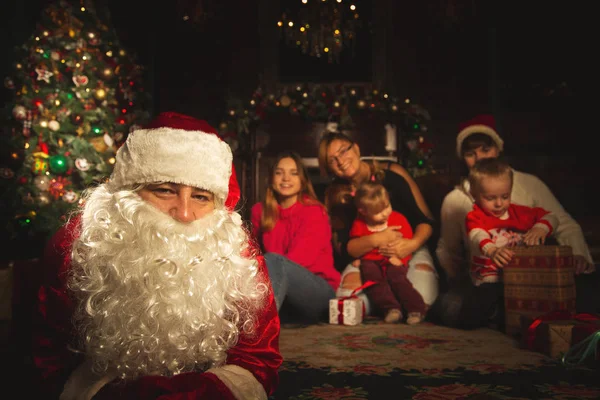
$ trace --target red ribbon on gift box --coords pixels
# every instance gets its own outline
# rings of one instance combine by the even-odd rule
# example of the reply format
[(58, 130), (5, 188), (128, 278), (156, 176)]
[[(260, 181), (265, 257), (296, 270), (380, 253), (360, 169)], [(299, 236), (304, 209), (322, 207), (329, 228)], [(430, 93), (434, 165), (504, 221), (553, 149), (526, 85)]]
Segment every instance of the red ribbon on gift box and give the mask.
[[(339, 310), (338, 318), (338, 322), (340, 325), (343, 324), (343, 302), (347, 299), (358, 298), (357, 293), (362, 290), (367, 288), (377, 283), (373, 281), (368, 281), (364, 283), (364, 284), (353, 290), (349, 296), (342, 297), (338, 299), (338, 312)], [(365, 313), (365, 306), (363, 301), (362, 306), (363, 317)]]
[(543, 315), (535, 319), (528, 328), (526, 341), (528, 349), (534, 350), (535, 332), (538, 326), (543, 322), (565, 320), (572, 320), (584, 322), (596, 321), (600, 320), (600, 316), (595, 314), (583, 313), (574, 313), (570, 311), (562, 310), (558, 310)]

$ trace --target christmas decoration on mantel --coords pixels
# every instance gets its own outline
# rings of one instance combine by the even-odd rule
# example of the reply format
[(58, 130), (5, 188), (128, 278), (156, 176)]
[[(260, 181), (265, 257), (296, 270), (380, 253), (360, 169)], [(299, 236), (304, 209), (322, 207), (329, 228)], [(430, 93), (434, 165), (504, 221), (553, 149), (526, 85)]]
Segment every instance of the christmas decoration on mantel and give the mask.
[(283, 14), (277, 25), (281, 30), (288, 45), (299, 47), (303, 53), (316, 57), (327, 57), (329, 62), (339, 62), (341, 53), (344, 47), (351, 48), (355, 39), (360, 22), (360, 17), (355, 0), (293, 0), (298, 2), (292, 9), (288, 9)]
[(40, 234), (51, 233), (64, 222), (68, 212), (80, 202), (83, 189), (109, 178), (116, 150), (125, 140), (131, 128), (145, 123), (150, 118), (146, 110), (149, 99), (142, 85), (143, 69), (132, 62), (132, 58), (120, 44), (114, 31), (99, 19), (92, 4), (87, 1), (78, 2), (56, 1), (43, 11), (35, 32), (29, 40), (19, 48), (14, 70), (4, 81), (4, 86), (14, 94), (14, 100), (6, 109), (2, 141), (4, 145), (0, 164), (2, 192), (2, 202), (12, 213), (2, 227), (21, 237), (23, 233)]
[(260, 129), (260, 123), (269, 113), (286, 113), (314, 122), (337, 121), (340, 131), (354, 127), (353, 117), (370, 113), (377, 113), (389, 122), (379, 128), (386, 137), (386, 151), (396, 152), (401, 163), (416, 177), (434, 172), (432, 161), (434, 144), (429, 140), (428, 124), (432, 120), (427, 110), (417, 104), (413, 104), (409, 98), (399, 98), (386, 92), (373, 89), (371, 84), (294, 84), (280, 86), (275, 92), (267, 92), (260, 87), (254, 92), (250, 99), (229, 99), (228, 113), (223, 118), (219, 126), (220, 133), (238, 156), (248, 156), (252, 152), (250, 140), (252, 130), (258, 135), (267, 135)]

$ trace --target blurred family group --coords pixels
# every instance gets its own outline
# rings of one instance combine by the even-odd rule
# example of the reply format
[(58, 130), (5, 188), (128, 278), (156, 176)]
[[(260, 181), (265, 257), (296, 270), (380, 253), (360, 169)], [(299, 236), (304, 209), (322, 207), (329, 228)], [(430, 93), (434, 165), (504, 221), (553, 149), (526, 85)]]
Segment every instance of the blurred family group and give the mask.
[[(207, 122), (177, 113), (161, 113), (147, 126), (133, 131), (117, 153), (115, 168), (108, 181), (87, 191), (82, 205), (48, 243), (45, 253), (33, 353), (41, 384), (52, 399), (266, 399), (276, 390), (282, 358), (279, 349), (280, 322), (320, 323), (328, 321), (329, 301), (355, 293), (362, 299), (366, 313), (389, 323), (418, 324), (425, 320), (467, 330), (503, 322), (503, 292), (502, 269), (514, 255), (511, 246), (555, 243), (572, 247), (578, 295), (598, 285), (598, 275), (580, 226), (562, 206), (544, 182), (533, 175), (514, 170), (502, 155), (504, 144), (491, 115), (480, 115), (460, 125), (456, 138), (456, 155), (464, 167), (460, 182), (444, 197), (437, 221), (415, 179), (400, 163), (363, 160), (359, 145), (342, 131), (324, 132), (318, 150), (319, 168), (330, 179), (322, 199), (318, 199), (301, 156), (290, 150), (274, 158), (262, 202), (252, 205), (248, 222), (240, 215), (240, 193), (230, 148)], [(581, 312), (599, 312), (599, 304), (579, 303)]]

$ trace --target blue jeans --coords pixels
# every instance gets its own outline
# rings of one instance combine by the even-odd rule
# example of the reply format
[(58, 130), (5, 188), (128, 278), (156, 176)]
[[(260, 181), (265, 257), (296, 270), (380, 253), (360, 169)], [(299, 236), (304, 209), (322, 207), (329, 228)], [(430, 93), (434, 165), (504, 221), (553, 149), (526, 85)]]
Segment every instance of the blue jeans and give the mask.
[(304, 267), (291, 261), (283, 255), (272, 253), (265, 253), (264, 257), (271, 281), (278, 312), (285, 302), (286, 306), (291, 306), (305, 318), (310, 320), (317, 321), (322, 319), (328, 314), (329, 306), (329, 300), (335, 298), (335, 291), (326, 280), (316, 275)]

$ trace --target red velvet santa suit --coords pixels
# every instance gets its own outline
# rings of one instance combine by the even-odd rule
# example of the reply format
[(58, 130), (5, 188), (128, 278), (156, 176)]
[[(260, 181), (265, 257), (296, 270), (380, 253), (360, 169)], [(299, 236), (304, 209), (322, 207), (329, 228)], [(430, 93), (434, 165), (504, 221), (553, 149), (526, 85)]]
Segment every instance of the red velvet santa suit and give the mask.
[[(55, 234), (46, 247), (43, 262), (43, 282), (39, 292), (39, 320), (34, 333), (34, 361), (40, 372), (41, 387), (46, 399), (58, 398), (70, 374), (83, 362), (84, 357), (70, 349), (76, 334), (71, 318), (75, 304), (66, 287), (71, 266), (71, 250), (74, 240), (79, 236), (81, 219), (74, 218)], [(235, 379), (226, 383), (215, 372), (193, 371), (170, 376), (144, 376), (135, 380), (123, 381), (116, 379), (102, 387), (93, 399), (227, 399), (256, 398), (244, 391), (247, 387), (236, 387)], [(280, 324), (272, 291), (269, 290), (268, 296), (259, 313), (253, 335), (249, 336), (241, 329), (237, 344), (227, 350), (225, 367), (236, 366), (251, 374), (262, 387), (267, 396), (272, 395), (278, 383), (278, 369), (282, 362), (279, 347)], [(229, 183), (229, 195), (225, 203), (228, 208), (233, 208), (239, 198), (239, 189), (233, 170)], [(257, 259), (259, 267), (259, 278), (265, 282), (269, 280), (263, 258), (259, 255)]]

